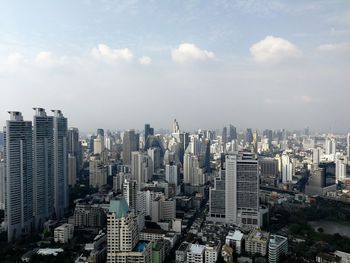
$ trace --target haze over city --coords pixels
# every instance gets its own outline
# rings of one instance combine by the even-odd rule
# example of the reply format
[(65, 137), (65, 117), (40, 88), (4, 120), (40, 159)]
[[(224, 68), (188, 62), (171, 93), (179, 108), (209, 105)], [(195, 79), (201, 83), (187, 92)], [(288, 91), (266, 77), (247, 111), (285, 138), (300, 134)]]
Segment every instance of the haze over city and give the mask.
[(0, 16), (0, 125), (4, 127), (8, 109), (23, 111), (25, 119), (32, 119), (32, 107), (43, 107), (47, 109), (61, 109), (69, 119), (69, 126), (79, 127), (80, 131), (91, 132), (98, 127), (109, 129), (142, 128), (144, 121), (150, 122), (156, 128), (171, 128), (172, 121), (175, 117), (180, 120), (184, 130), (192, 130), (200, 128), (221, 128), (228, 123), (233, 123), (240, 128), (302, 129), (309, 126), (311, 130), (327, 132), (347, 132), (350, 128), (345, 118), (350, 109), (349, 99), (350, 95), (350, 1), (342, 1), (131, 1), (11, 1), (1, 1)]

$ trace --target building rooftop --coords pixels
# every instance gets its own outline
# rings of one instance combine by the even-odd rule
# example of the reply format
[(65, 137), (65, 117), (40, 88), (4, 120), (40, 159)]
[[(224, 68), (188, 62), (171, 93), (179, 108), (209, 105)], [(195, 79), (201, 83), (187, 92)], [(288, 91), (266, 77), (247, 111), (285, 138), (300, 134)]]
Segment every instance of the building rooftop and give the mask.
[(269, 246), (278, 246), (287, 240), (287, 238), (282, 236), (276, 235), (271, 235), (269, 241)]
[(115, 213), (117, 217), (117, 218), (121, 218), (127, 216), (128, 210), (129, 210), (128, 205), (125, 199), (123, 198), (118, 198), (114, 200), (111, 200), (110, 203), (109, 212)]
[(149, 243), (148, 241), (139, 241), (136, 245), (133, 250), (135, 252), (141, 252), (145, 251), (145, 249)]
[(205, 249), (205, 246), (203, 245), (195, 244), (191, 244), (190, 248), (190, 252), (193, 254), (203, 254)]
[(56, 249), (52, 248), (42, 248), (44, 249), (39, 249), (37, 252), (38, 255), (48, 256), (49, 255), (56, 256), (60, 253), (63, 252), (63, 249), (59, 248)]

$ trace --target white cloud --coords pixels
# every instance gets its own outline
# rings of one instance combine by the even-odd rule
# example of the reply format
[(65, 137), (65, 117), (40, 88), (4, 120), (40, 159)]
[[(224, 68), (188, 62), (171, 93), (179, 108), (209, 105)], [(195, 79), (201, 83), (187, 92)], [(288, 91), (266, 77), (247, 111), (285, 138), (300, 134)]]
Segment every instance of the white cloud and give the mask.
[(152, 59), (151, 58), (147, 56), (142, 56), (144, 57), (140, 57), (138, 61), (139, 61), (139, 64), (144, 65), (148, 65), (152, 63)]
[(294, 44), (287, 40), (282, 38), (271, 36), (267, 36), (266, 38), (256, 43), (250, 47), (250, 52), (255, 62), (265, 64), (274, 64), (299, 57), (303, 54)]
[(126, 48), (120, 49), (113, 49), (108, 46), (104, 44), (99, 44), (98, 46), (92, 49), (91, 53), (94, 58), (103, 60), (108, 62), (119, 61), (124, 61), (128, 62), (132, 61), (133, 57), (133, 54), (130, 49)]
[(12, 53), (8, 55), (7, 60), (8, 64), (11, 66), (15, 66), (20, 64), (24, 61), (24, 57), (21, 53), (15, 52), (16, 53)]
[(346, 53), (350, 52), (350, 43), (338, 43), (336, 44), (323, 44), (317, 47), (317, 50), (323, 52), (333, 52)]
[(172, 50), (171, 55), (172, 58), (174, 62), (182, 64), (191, 62), (200, 61), (204, 61), (216, 59), (214, 53), (203, 49), (198, 48), (198, 47), (193, 44), (187, 43), (181, 43), (177, 48)]
[(40, 51), (36, 56), (34, 60), (35, 63), (41, 65), (45, 66), (52, 65), (54, 63), (54, 59), (52, 53), (47, 51)]

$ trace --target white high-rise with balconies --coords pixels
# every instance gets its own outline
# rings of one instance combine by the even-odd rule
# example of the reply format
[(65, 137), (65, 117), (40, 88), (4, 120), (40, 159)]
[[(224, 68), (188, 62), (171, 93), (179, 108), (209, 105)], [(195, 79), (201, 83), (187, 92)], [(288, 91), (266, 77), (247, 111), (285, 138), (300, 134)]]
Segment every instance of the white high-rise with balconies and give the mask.
[(54, 154), (53, 149), (53, 117), (47, 116), (45, 110), (42, 108), (34, 108), (35, 112), (33, 120), (33, 195), (34, 207), (35, 227), (40, 229), (45, 221), (52, 217), (54, 210), (54, 173), (53, 158)]
[(63, 115), (63, 113), (59, 110), (53, 110), (54, 115), (53, 118), (53, 147), (54, 155), (53, 159), (54, 175), (54, 204), (55, 214), (57, 218), (62, 218), (66, 209), (67, 209), (69, 204), (68, 187), (68, 158), (67, 135), (67, 119)]
[(4, 130), (5, 134), (4, 139), (5, 178), (5, 222), (8, 234), (8, 241), (12, 241), (17, 238), (21, 237), (21, 235), (30, 233), (34, 227), (33, 224), (33, 158), (32, 121), (24, 121), (21, 112), (10, 111), (10, 120), (7, 120)]

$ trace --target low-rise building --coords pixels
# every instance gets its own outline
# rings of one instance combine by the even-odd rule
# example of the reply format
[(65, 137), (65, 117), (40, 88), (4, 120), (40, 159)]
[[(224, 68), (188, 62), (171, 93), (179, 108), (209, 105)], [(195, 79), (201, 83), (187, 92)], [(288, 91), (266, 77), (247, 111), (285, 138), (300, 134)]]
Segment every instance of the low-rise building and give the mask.
[(218, 256), (219, 255), (221, 246), (220, 241), (216, 242), (211, 242), (205, 245), (205, 263), (213, 263), (217, 262)]
[(288, 239), (285, 237), (277, 235), (271, 235), (269, 240), (268, 253), (268, 257), (269, 263), (278, 263), (281, 255), (283, 254), (287, 254), (288, 250)]
[(191, 244), (187, 252), (187, 263), (202, 263), (204, 262), (205, 254), (204, 256), (205, 246), (203, 245), (195, 244)]
[(54, 233), (54, 241), (60, 243), (68, 243), (68, 242), (72, 237), (73, 239), (74, 231), (74, 226), (71, 224), (67, 224), (67, 223), (55, 228)]
[(267, 232), (261, 231), (257, 229), (253, 229), (248, 235), (246, 239), (245, 245), (245, 249), (247, 253), (254, 255), (255, 254), (259, 254), (266, 257), (269, 238), (269, 233)]
[(243, 237), (244, 235), (241, 231), (237, 230), (233, 231), (235, 232), (229, 232), (227, 236), (226, 237), (226, 244), (230, 246), (236, 250), (234, 251), (238, 254), (241, 254), (242, 252)]

